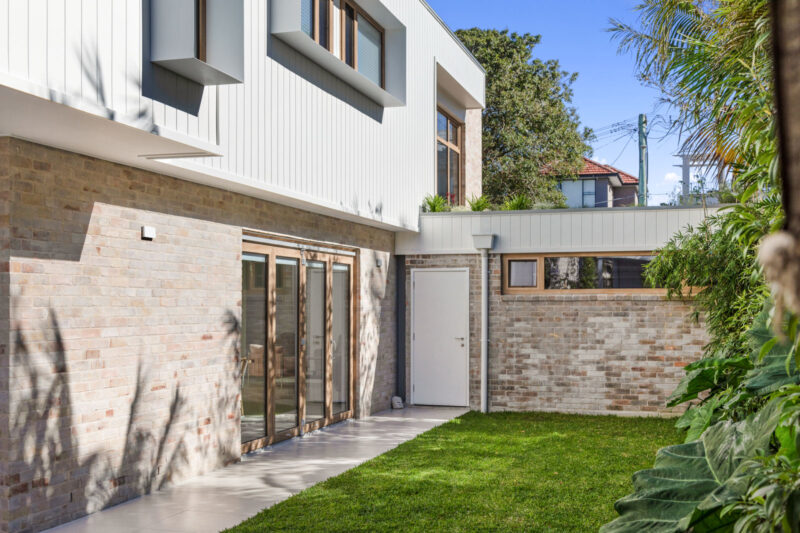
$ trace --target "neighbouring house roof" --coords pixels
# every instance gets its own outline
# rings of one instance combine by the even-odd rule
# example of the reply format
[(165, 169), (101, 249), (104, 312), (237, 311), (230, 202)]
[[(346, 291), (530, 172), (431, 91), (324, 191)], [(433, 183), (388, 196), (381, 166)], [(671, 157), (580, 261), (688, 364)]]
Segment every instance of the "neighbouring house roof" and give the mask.
[(584, 158), (584, 166), (579, 175), (579, 177), (603, 176), (617, 176), (622, 184), (623, 185), (638, 185), (639, 181), (637, 177), (620, 170), (610, 165), (603, 164), (585, 157)]

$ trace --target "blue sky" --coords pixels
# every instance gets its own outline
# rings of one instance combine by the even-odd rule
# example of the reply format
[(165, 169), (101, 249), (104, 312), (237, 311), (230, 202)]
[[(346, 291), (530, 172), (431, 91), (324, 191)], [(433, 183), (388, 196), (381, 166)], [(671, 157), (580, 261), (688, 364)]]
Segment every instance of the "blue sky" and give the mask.
[[(633, 9), (639, 0), (465, 0), (427, 0), (432, 7), (453, 30), (474, 27), (501, 29), (541, 35), (541, 43), (534, 49), (534, 56), (544, 60), (557, 58), (562, 69), (580, 74), (573, 87), (574, 97), (573, 103), (583, 124), (596, 130), (623, 120), (636, 121), (639, 113), (645, 112), (651, 120), (657, 114), (668, 116), (670, 111), (659, 104), (660, 92), (642, 86), (636, 78), (632, 55), (617, 53), (617, 44), (606, 30), (611, 18), (635, 23), (636, 15)], [(649, 138), (650, 158), (650, 205), (659, 205), (679, 184), (680, 168), (673, 167), (680, 161), (672, 155), (678, 150), (677, 134), (661, 140), (662, 135), (655, 131)], [(634, 175), (638, 175), (637, 141), (626, 136), (616, 141), (616, 136), (599, 140), (593, 144), (595, 159), (615, 166)]]

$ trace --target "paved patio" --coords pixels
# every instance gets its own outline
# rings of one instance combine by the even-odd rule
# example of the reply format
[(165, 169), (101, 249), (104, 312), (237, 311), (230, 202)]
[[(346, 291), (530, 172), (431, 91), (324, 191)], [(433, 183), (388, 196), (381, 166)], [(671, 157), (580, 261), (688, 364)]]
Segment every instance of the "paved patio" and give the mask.
[(263, 510), (315, 484), (337, 475), (467, 411), (459, 408), (411, 407), (398, 411), (385, 411), (363, 420), (347, 421), (244, 457), (242, 462), (181, 484), (175, 487), (144, 496), (50, 530), (60, 533), (197, 532), (216, 532), (235, 525)]

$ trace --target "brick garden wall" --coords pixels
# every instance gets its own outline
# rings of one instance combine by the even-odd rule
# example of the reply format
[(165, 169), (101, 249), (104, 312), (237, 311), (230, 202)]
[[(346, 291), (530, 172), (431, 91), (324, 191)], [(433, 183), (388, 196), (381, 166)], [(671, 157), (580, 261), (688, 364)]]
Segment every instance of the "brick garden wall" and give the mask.
[[(700, 358), (703, 345), (708, 341), (704, 327), (690, 320), (691, 306), (652, 295), (503, 295), (501, 291), (501, 263), (499, 255), (491, 255), (489, 330), (489, 404), (492, 411), (552, 411), (574, 413), (638, 415), (668, 415), (676, 412), (665, 407), (666, 399), (682, 377), (687, 364)], [(470, 267), (470, 403), (473, 410), (480, 407), (480, 257), (476, 255), (406, 256), (407, 268)], [(407, 383), (410, 384), (410, 337), (407, 337)], [(410, 325), (410, 298), (406, 318)], [(410, 275), (406, 294), (411, 296)]]
[[(305, 212), (240, 195), (9, 138), (0, 138), (0, 223), (0, 289), (5, 307), (0, 307), (0, 395), (2, 399), (0, 457), (2, 501), (0, 527), (4, 531), (40, 530), (138, 495), (167, 483), (216, 468), (240, 458), (238, 383), (235, 358), (239, 340), (235, 326), (241, 314), (241, 244), (243, 227), (359, 247), (360, 313), (357, 412), (360, 416), (389, 407), (395, 377), (393, 233)], [(155, 226), (159, 235), (152, 243), (140, 240), (141, 225)], [(11, 325), (8, 321), (8, 280), (10, 279)], [(9, 353), (6, 346), (10, 334), (14, 341)]]

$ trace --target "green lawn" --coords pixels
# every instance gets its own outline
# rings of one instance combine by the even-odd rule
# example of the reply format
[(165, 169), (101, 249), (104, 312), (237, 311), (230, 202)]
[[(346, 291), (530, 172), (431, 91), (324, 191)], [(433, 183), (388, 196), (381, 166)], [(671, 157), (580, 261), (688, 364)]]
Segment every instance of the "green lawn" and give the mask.
[(539, 531), (596, 531), (598, 527), (614, 518), (613, 502), (631, 491), (631, 474), (652, 465), (656, 449), (681, 441), (672, 420), (582, 416), (534, 413), (506, 413), (486, 415), (470, 413), (425, 433), (391, 451), (345, 473), (313, 487), (261, 513), (229, 531), (238, 532), (287, 531)]

